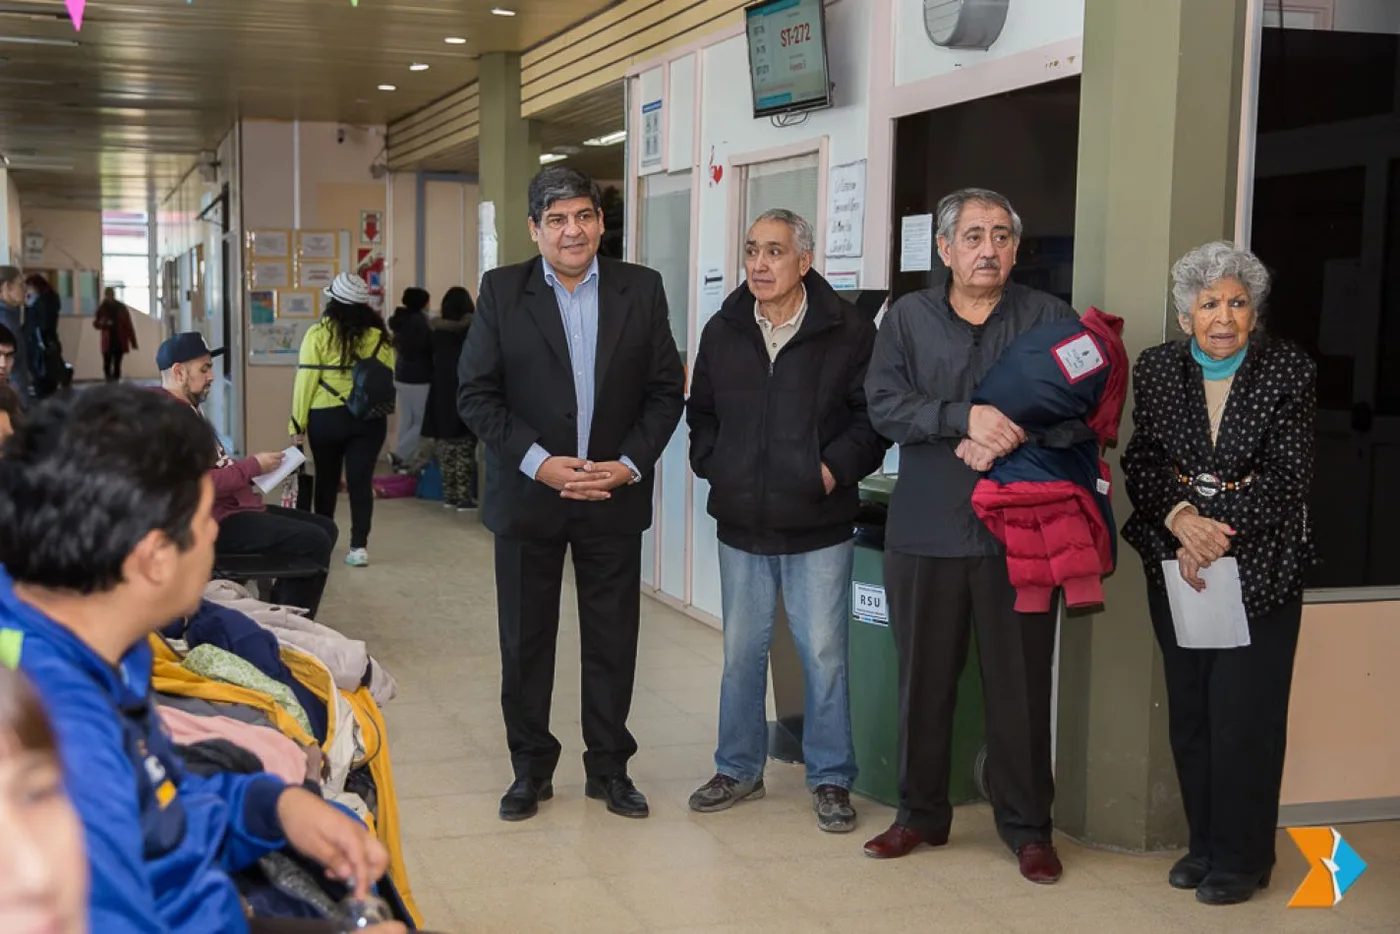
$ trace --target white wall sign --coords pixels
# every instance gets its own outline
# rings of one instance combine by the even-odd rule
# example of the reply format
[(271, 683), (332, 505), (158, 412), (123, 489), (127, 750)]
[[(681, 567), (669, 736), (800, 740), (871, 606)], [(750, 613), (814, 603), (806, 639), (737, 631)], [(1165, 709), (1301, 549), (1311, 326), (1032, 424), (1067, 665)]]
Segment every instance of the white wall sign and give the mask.
[(838, 291), (859, 289), (859, 271), (853, 270), (849, 271), (827, 271), (826, 278), (833, 289)]
[(884, 587), (854, 582), (852, 592), (852, 615), (858, 620), (876, 625), (888, 626), (889, 620)]
[(904, 216), (901, 227), (901, 249), (900, 272), (909, 272), (930, 271), (932, 267), (933, 221), (933, 214)]
[(494, 202), (484, 201), (479, 204), (479, 273), (478, 288), (485, 273), (498, 266), (498, 237), (496, 225)]
[(23, 233), (23, 259), (24, 265), (29, 266), (40, 265), (43, 261), (45, 242), (45, 237), (41, 232), (31, 230)]
[(829, 172), (828, 223), (826, 239), (828, 257), (858, 257), (862, 256), (863, 225), (866, 183), (866, 160), (833, 167)]
[(658, 171), (662, 168), (662, 121), (663, 101), (658, 99), (642, 105), (642, 133), (640, 163), (641, 174)]

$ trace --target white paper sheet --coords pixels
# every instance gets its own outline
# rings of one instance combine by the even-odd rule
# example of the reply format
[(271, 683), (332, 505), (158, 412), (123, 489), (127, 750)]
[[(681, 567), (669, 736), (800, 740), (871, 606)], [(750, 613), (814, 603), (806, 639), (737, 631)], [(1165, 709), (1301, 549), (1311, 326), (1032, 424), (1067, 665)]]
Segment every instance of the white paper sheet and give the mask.
[(279, 467), (272, 471), (254, 478), (253, 483), (264, 495), (276, 488), (305, 462), (306, 458), (300, 449), (294, 446), (290, 446), (283, 451), (284, 458), (282, 463)]
[(1191, 649), (1219, 649), (1249, 646), (1250, 638), (1237, 561), (1226, 556), (1198, 573), (1206, 588), (1199, 593), (1182, 579), (1178, 561), (1162, 561), (1167, 592), (1179, 647)]
[(933, 223), (933, 214), (903, 216), (901, 226), (901, 251), (900, 272), (930, 271), (932, 267)]

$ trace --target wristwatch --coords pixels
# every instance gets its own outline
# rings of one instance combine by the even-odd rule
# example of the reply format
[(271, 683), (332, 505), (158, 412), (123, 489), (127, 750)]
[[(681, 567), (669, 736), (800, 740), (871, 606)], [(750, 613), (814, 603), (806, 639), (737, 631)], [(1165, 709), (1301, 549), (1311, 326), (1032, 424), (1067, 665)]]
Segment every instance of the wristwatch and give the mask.
[(638, 483), (642, 480), (642, 476), (638, 470), (632, 467), (628, 467), (632, 475), (631, 479), (628, 481), (628, 485), (634, 485)]

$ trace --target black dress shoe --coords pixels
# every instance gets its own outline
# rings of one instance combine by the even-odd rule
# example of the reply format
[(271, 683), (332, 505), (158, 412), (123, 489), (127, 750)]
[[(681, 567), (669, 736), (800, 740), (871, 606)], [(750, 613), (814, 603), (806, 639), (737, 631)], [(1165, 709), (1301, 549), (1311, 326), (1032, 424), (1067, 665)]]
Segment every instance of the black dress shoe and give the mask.
[(550, 800), (553, 795), (552, 782), (548, 779), (539, 779), (519, 778), (510, 787), (501, 800), (499, 812), (500, 819), (508, 821), (522, 821), (538, 814), (538, 802)]
[(1178, 889), (1196, 889), (1207, 876), (1210, 870), (1209, 859), (1188, 854), (1179, 859), (1171, 868), (1168, 881), (1171, 886)]
[(1268, 887), (1271, 876), (1271, 869), (1260, 873), (1236, 873), (1211, 870), (1196, 888), (1196, 899), (1202, 903), (1212, 905), (1229, 905), (1242, 903), (1250, 900), (1257, 891)]
[(606, 801), (608, 810), (612, 813), (631, 818), (646, 818), (649, 814), (649, 807), (645, 796), (637, 790), (631, 779), (625, 773), (610, 776), (588, 777), (584, 791), (588, 798)]

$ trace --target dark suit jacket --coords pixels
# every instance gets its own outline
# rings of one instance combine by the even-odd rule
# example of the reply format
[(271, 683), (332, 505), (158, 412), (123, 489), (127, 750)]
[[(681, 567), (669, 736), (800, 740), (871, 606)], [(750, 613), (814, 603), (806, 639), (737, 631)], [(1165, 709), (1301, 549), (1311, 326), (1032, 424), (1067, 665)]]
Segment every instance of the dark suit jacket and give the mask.
[(460, 358), (458, 406), (463, 422), (487, 447), (487, 471), (483, 520), (491, 532), (516, 538), (545, 538), (559, 535), (570, 518), (584, 517), (591, 529), (604, 534), (641, 534), (652, 522), (654, 465), (672, 436), (684, 407), (684, 372), (672, 334), (661, 276), (650, 269), (600, 257), (595, 404), (589, 438), (588, 459), (605, 462), (627, 456), (642, 474), (642, 482), (617, 488), (606, 502), (580, 502), (562, 499), (558, 492), (523, 475), (519, 466), (534, 442), (553, 455), (577, 455), (577, 406), (567, 341), (557, 301), (538, 259), (489, 271), (483, 279), (475, 316)]

